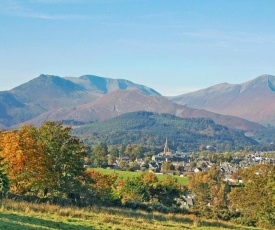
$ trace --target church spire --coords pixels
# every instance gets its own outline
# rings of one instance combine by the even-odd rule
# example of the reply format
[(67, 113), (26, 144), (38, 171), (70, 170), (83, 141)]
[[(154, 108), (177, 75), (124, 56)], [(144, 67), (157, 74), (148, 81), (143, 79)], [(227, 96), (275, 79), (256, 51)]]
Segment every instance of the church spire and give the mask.
[(166, 155), (169, 151), (168, 143), (168, 139), (166, 137), (166, 142), (164, 148), (164, 154)]

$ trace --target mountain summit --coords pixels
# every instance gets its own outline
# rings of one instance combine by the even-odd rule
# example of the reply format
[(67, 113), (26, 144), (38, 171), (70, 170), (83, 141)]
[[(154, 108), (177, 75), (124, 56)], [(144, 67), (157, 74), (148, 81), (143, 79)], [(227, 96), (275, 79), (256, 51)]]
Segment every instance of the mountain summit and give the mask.
[(171, 100), (177, 103), (199, 109), (203, 109), (220, 114), (240, 117), (254, 122), (258, 122), (262, 124), (275, 124), (275, 76), (269, 75), (262, 75), (250, 81), (240, 84), (232, 84), (224, 83), (194, 92), (170, 98)]

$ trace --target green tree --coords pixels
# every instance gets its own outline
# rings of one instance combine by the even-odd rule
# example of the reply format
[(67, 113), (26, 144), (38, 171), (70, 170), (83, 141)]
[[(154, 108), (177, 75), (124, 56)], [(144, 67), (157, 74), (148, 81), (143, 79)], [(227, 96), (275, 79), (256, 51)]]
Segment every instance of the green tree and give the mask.
[(197, 163), (193, 161), (190, 163), (190, 167), (193, 168), (197, 167)]
[(171, 206), (175, 204), (176, 203), (175, 198), (179, 198), (181, 193), (185, 191), (180, 190), (182, 189), (181, 188), (176, 179), (171, 176), (167, 176), (159, 182), (154, 184), (154, 186), (152, 190), (151, 191), (151, 196), (156, 198), (158, 201), (166, 206)]
[(49, 196), (62, 196), (69, 197), (73, 194), (77, 194), (79, 191), (84, 172), (85, 170), (83, 165), (86, 154), (86, 147), (82, 144), (78, 138), (70, 135), (71, 131), (71, 127), (65, 127), (60, 123), (56, 123), (52, 121), (47, 121), (38, 128), (38, 135), (39, 133), (38, 141), (41, 141), (45, 153), (41, 163), (46, 165), (45, 174), (49, 177), (50, 181), (47, 181), (47, 183), (39, 186), (44, 187), (44, 195)]
[(201, 165), (202, 168), (206, 168), (207, 166), (208, 165), (204, 162), (202, 162)]
[(91, 158), (92, 158), (94, 163), (96, 166), (100, 166), (104, 164), (107, 164), (108, 162), (108, 148), (106, 144), (101, 142), (98, 146), (97, 144), (93, 149)]
[(163, 163), (162, 166), (162, 170), (175, 170), (175, 167), (171, 161), (167, 161)]
[(141, 202), (145, 202), (150, 200), (150, 195), (148, 189), (142, 181), (137, 177), (132, 177), (134, 178), (127, 178), (120, 192), (122, 199), (122, 203), (124, 203), (128, 201)]
[(177, 170), (180, 172), (184, 172), (184, 167), (182, 163), (178, 166)]
[(234, 188), (229, 195), (230, 204), (230, 208), (237, 210), (242, 214), (240, 219), (245, 220), (245, 224), (250, 224), (257, 225), (263, 227), (271, 228), (275, 226), (275, 201), (274, 203), (275, 195), (275, 166), (273, 165), (260, 164), (258, 165), (252, 166), (247, 169), (243, 170), (240, 174), (243, 181), (244, 186), (238, 188)]
[(9, 189), (9, 180), (5, 172), (7, 170), (5, 166), (2, 162), (2, 160), (4, 159), (0, 158), (0, 199), (2, 199), (8, 191)]
[(143, 158), (144, 157), (145, 149), (142, 145), (139, 145), (135, 147), (133, 151), (135, 157), (141, 159), (139, 158)]

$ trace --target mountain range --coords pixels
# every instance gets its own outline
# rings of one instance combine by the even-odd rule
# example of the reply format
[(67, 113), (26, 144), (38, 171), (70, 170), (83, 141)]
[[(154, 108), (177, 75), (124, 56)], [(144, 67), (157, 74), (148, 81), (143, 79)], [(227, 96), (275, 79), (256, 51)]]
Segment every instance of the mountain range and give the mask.
[(269, 75), (263, 75), (253, 80), (240, 84), (232, 84), (224, 83), (194, 92), (174, 97), (170, 97), (171, 100), (177, 103), (188, 106), (193, 108), (202, 109), (216, 113), (240, 117), (247, 120), (263, 124), (270, 124), (275, 125), (275, 76)]
[(184, 118), (210, 118), (217, 124), (223, 125), (229, 128), (244, 130), (253, 130), (262, 128), (261, 125), (236, 117), (216, 114), (205, 110), (195, 109), (177, 104), (169, 100), (162, 96), (156, 94), (150, 95), (145, 94), (139, 90), (135, 89), (136, 90), (117, 90), (106, 95), (90, 103), (89, 103), (74, 107), (69, 107), (60, 109), (56, 109), (42, 114), (27, 122), (36, 125), (42, 124), (44, 120), (67, 121), (75, 121), (81, 123), (87, 123), (101, 121), (108, 119), (127, 113), (137, 111), (148, 111), (161, 114), (162, 113), (175, 115)]
[[(275, 93), (275, 76), (265, 75), (243, 84), (237, 85), (232, 85), (225, 83), (192, 93), (170, 98), (165, 98), (152, 88), (137, 84), (127, 80), (105, 78), (92, 75), (85, 75), (78, 78), (74, 77), (62, 77), (51, 75), (40, 75), (40, 76), (11, 90), (0, 92), (0, 128), (5, 128), (16, 127), (21, 124), (31, 123), (37, 125), (46, 120), (66, 121), (75, 124), (82, 124), (106, 120), (126, 113), (138, 111), (147, 111), (162, 114), (160, 113), (170, 114), (184, 118), (204, 118), (211, 119), (217, 124), (232, 128), (246, 131), (262, 129), (263, 126), (254, 122), (263, 117), (261, 123), (266, 124), (267, 118), (272, 121), (272, 117), (275, 112), (274, 100), (271, 100)], [(247, 117), (244, 115), (246, 111)]]
[(89, 103), (109, 93), (119, 89), (127, 90), (128, 89), (137, 89), (147, 95), (154, 94), (159, 95), (159, 93), (148, 87), (136, 84), (128, 80), (104, 78), (92, 75), (85, 75), (78, 78), (68, 77), (70, 78), (63, 78), (52, 75), (42, 75), (11, 90), (0, 92), (0, 124), (3, 126), (10, 127), (29, 120), (51, 110), (69, 107), (72, 106), (78, 106), (87, 103)]

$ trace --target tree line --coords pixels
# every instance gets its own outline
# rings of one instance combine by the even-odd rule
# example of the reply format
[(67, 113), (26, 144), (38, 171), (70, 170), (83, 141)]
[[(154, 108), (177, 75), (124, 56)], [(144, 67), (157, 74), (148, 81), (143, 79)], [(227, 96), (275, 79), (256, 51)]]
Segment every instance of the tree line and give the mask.
[(224, 181), (223, 173), (217, 168), (212, 167), (209, 171), (196, 173), (190, 179), (188, 186), (189, 191), (195, 195), (195, 202), (191, 210), (200, 216), (217, 219), (232, 220), (240, 224), (263, 227), (272, 229), (275, 225), (275, 165), (259, 164), (239, 171), (237, 177), (242, 179), (242, 183), (235, 185), (231, 185)]
[[(125, 180), (119, 179), (117, 174), (108, 175), (104, 175), (91, 169), (85, 169), (84, 164), (89, 148), (81, 143), (78, 138), (71, 135), (71, 127), (63, 127), (62, 123), (56, 123), (52, 121), (47, 121), (39, 127), (28, 125), (21, 126), (19, 130), (5, 131), (0, 131), (0, 155), (1, 159), (0, 164), (0, 190), (2, 195), (21, 197), (31, 197), (36, 200), (45, 200), (53, 202), (57, 202), (74, 203), (80, 205), (90, 205), (95, 204), (112, 205), (127, 205), (133, 201), (141, 203), (151, 202), (156, 202), (162, 206), (175, 206), (174, 198), (178, 196), (183, 191), (180, 185), (173, 177), (167, 177), (160, 181), (157, 178), (154, 174), (147, 173), (143, 174), (139, 177), (130, 178)], [(94, 160), (104, 164), (106, 157), (102, 158), (107, 150), (105, 145), (95, 146), (94, 153), (99, 156)], [(140, 152), (139, 146), (135, 151)]]

